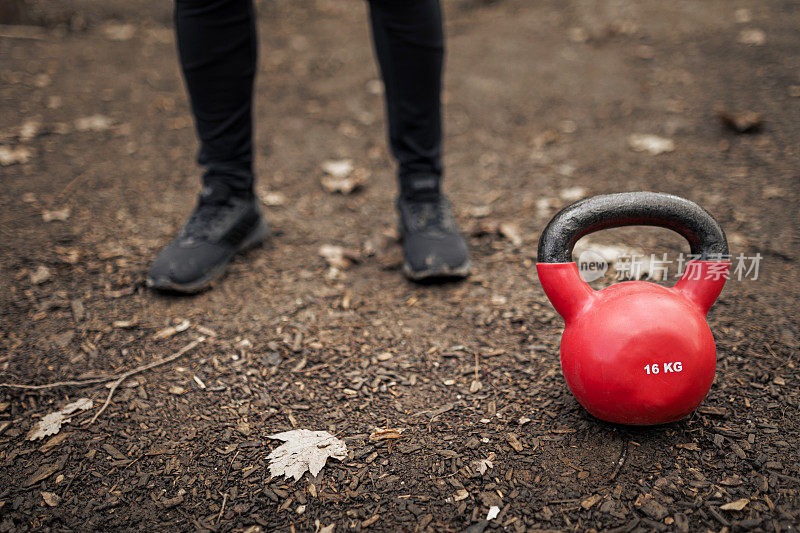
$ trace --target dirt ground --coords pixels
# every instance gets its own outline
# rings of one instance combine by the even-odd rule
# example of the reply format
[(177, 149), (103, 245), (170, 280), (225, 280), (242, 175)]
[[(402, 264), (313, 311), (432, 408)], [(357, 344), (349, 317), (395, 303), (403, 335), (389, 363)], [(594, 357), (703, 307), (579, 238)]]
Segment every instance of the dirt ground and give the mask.
[[(475, 274), (466, 282), (421, 287), (402, 279), (393, 234), (394, 171), (385, 144), (380, 86), (370, 47), (365, 4), (346, 0), (259, 2), (261, 49), (257, 94), (258, 186), (276, 233), (266, 246), (237, 259), (216, 288), (192, 298), (154, 295), (143, 284), (151, 258), (183, 222), (199, 189), (194, 134), (177, 66), (169, 2), (31, 0), (22, 25), (0, 28), (0, 149), (17, 163), (0, 167), (0, 382), (37, 384), (115, 374), (170, 355), (201, 335), (206, 340), (170, 363), (127, 379), (94, 423), (89, 423), (109, 393), (103, 385), (32, 390), (0, 388), (0, 530), (316, 531), (335, 523), (335, 531), (617, 530), (795, 531), (800, 523), (800, 429), (798, 413), (798, 183), (800, 176), (800, 11), (793, 2), (744, 0), (691, 2), (556, 0), (445, 1), (449, 42), (446, 79), (446, 185), (474, 252)], [(534, 268), (538, 235), (553, 214), (575, 196), (644, 189), (674, 193), (698, 202), (719, 218), (735, 254), (762, 255), (758, 280), (730, 281), (709, 317), (718, 345), (717, 378), (701, 409), (677, 424), (641, 429), (605, 424), (591, 417), (574, 401), (561, 376), (557, 352), (562, 323), (542, 293)], [(278, 444), (266, 436), (295, 427), (329, 431), (346, 441), (351, 455), (298, 482), (270, 477), (266, 457)], [(609, 230), (592, 241), (635, 245), (649, 251), (679, 253), (686, 245), (666, 230)], [(319, 186), (324, 161), (350, 158), (367, 186), (353, 195), (330, 195)], [(83, 396), (94, 400), (95, 408), (75, 413), (58, 435), (31, 442), (25, 436), (38, 419)], [(358, 251), (362, 260), (345, 270), (331, 270), (317, 250), (326, 243)], [(760, 113), (759, 131), (740, 135), (721, 124), (718, 111)], [(628, 137), (639, 132), (670, 138), (675, 150), (657, 155), (631, 150)], [(376, 427), (405, 429), (397, 441), (369, 442)], [(156, 333), (185, 320), (190, 327), (170, 336)], [(520, 234), (495, 231), (499, 224), (517, 224)], [(476, 461), (492, 462), (482, 475)], [(485, 520), (492, 505), (500, 516)]]

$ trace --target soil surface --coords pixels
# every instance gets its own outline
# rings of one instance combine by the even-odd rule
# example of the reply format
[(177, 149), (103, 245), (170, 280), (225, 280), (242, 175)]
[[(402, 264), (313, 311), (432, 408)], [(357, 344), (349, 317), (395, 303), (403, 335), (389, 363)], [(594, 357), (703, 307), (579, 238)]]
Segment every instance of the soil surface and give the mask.
[[(798, 185), (800, 162), (800, 10), (790, 1), (639, 2), (459, 0), (445, 2), (449, 41), (446, 80), (446, 185), (474, 253), (475, 273), (467, 282), (419, 286), (402, 279), (394, 233), (394, 168), (385, 145), (382, 103), (363, 2), (267, 0), (258, 4), (261, 50), (257, 94), (258, 187), (276, 232), (267, 245), (238, 258), (214, 289), (193, 297), (157, 296), (143, 286), (149, 262), (185, 219), (199, 190), (196, 143), (177, 65), (169, 2), (30, 0), (19, 24), (0, 27), (0, 148), (7, 165), (0, 167), (0, 382), (37, 385), (116, 374), (171, 355), (200, 336), (206, 340), (165, 365), (133, 375), (116, 389), (107, 408), (91, 423), (110, 391), (102, 384), (32, 390), (0, 388), (0, 530), (299, 531), (400, 530), (410, 531), (563, 530), (790, 531), (800, 525), (800, 429), (798, 413)], [(564, 383), (557, 354), (563, 323), (544, 296), (535, 271), (537, 235), (559, 208), (582, 196), (642, 189), (676, 193), (707, 207), (727, 230), (733, 254), (760, 255), (758, 279), (731, 280), (708, 318), (719, 348), (716, 380), (700, 410), (680, 422), (644, 429), (598, 422), (578, 405)], [(294, 428), (330, 431), (348, 444), (348, 459), (328, 462), (316, 479), (270, 478), (267, 455), (280, 444), (267, 436)], [(689, 248), (667, 230), (628, 228), (591, 236), (592, 243), (633, 245), (649, 252), (676, 254)], [(325, 161), (349, 159), (366, 186), (351, 195), (328, 194), (320, 185)], [(57, 435), (25, 440), (35, 421), (79, 398), (92, 398), (95, 407), (72, 414)], [(360, 259), (346, 269), (331, 268), (317, 252), (322, 245), (343, 246)], [(673, 149), (657, 155), (630, 148), (634, 133), (671, 139)], [(371, 442), (375, 428), (403, 428), (400, 439)], [(737, 133), (718, 114), (734, 114), (749, 133)]]

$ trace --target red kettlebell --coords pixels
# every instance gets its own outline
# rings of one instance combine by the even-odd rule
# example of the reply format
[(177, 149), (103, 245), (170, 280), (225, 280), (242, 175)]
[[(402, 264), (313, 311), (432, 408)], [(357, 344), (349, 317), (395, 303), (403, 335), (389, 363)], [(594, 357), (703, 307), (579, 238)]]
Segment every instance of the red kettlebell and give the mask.
[[(730, 264), (726, 237), (721, 227), (709, 213), (693, 202), (673, 195), (649, 192), (630, 192), (592, 197), (566, 207), (550, 221), (539, 241), (537, 271), (543, 290), (565, 322), (560, 348), (562, 372), (570, 390), (580, 404), (595, 417), (610, 422), (633, 425), (661, 424), (679, 420), (694, 410), (706, 397), (714, 378), (716, 366), (716, 345), (705, 317), (726, 283)], [(635, 225), (659, 226), (673, 230), (689, 240), (693, 260), (688, 261), (682, 277), (672, 288), (645, 281), (624, 281), (595, 292), (583, 279), (571, 256), (574, 245), (581, 237), (602, 229)]]

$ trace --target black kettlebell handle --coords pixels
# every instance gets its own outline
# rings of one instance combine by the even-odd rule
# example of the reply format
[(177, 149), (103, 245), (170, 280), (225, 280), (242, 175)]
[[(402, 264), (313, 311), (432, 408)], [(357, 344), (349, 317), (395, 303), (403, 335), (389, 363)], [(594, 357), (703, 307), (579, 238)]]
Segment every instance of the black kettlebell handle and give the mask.
[(541, 235), (538, 246), (538, 263), (572, 263), (572, 253), (574, 245), (581, 237), (600, 230), (619, 227), (641, 225), (663, 227), (674, 231), (683, 236), (690, 244), (691, 253), (701, 260), (724, 260), (728, 254), (728, 245), (724, 231), (714, 217), (700, 206), (686, 199), (669, 194), (649, 192), (626, 192), (592, 197), (572, 204), (561, 210), (549, 223)]

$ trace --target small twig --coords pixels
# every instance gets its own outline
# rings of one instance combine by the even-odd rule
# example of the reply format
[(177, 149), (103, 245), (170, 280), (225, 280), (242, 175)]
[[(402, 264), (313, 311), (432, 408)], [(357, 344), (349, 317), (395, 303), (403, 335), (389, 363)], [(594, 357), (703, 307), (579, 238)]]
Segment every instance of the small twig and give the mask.
[(31, 385), (11, 383), (0, 383), (0, 387), (13, 388), (29, 390), (41, 390), (60, 387), (81, 386), (102, 383), (115, 378), (115, 376), (107, 376), (105, 377), (88, 379), (84, 380), (66, 381), (51, 383), (40, 385)]
[(204, 341), (205, 337), (200, 336), (176, 352), (164, 358), (156, 360), (127, 371), (119, 375), (115, 381), (111, 383), (108, 395), (103, 405), (85, 425), (91, 425), (108, 406), (110, 403), (114, 393), (121, 383), (129, 377), (136, 374), (167, 363), (172, 361), (180, 357)]
[(615, 469), (609, 479), (611, 481), (613, 481), (619, 473), (626, 459), (628, 452), (629, 444), (629, 440), (626, 439), (624, 442), (623, 447), (621, 451), (620, 456), (616, 463)]
[(223, 500), (219, 514), (217, 518), (216, 523), (217, 525), (221, 521), (225, 508), (228, 496), (227, 491), (223, 496)]

